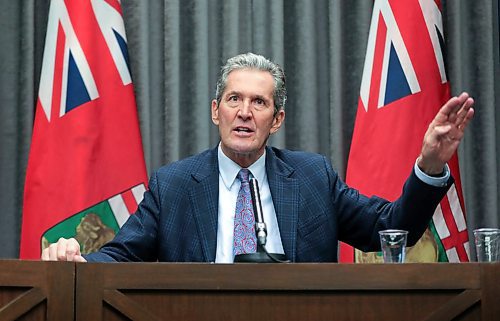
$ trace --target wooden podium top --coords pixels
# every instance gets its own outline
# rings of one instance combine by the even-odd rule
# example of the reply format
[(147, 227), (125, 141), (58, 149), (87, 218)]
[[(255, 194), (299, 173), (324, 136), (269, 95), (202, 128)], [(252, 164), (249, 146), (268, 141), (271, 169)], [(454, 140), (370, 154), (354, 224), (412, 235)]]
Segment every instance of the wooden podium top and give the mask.
[(104, 288), (124, 287), (128, 289), (182, 289), (203, 290), (207, 289), (232, 290), (238, 289), (255, 290), (352, 290), (405, 289), (453, 289), (480, 288), (480, 264), (475, 263), (459, 264), (352, 264), (320, 263), (258, 264), (248, 263), (226, 264), (201, 263), (85, 263), (77, 266), (86, 273), (104, 276), (97, 282)]

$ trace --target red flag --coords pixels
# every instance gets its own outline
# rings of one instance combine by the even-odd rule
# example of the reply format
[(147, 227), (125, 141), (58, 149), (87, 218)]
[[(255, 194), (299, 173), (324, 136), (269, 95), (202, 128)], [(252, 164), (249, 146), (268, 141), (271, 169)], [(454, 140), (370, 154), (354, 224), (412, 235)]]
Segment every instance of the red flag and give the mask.
[(81, 242), (83, 252), (91, 252), (110, 239), (131, 213), (135, 211), (146, 187), (146, 172), (133, 89), (128, 61), (127, 45), (120, 3), (116, 0), (51, 0), (46, 39), (33, 133), (25, 185), (20, 257), (26, 259), (39, 258), (42, 248), (62, 237), (75, 237)]
[[(450, 97), (450, 89), (445, 69), (443, 47), (443, 28), (439, 1), (429, 0), (375, 0), (366, 55), (357, 113), (347, 171), (347, 183), (364, 194), (371, 195), (375, 194), (393, 201), (398, 197), (420, 151), (425, 131), (439, 109)], [(425, 235), (433, 248), (427, 248), (427, 254), (434, 251), (435, 260), (455, 262), (469, 260), (468, 239), (457, 155), (448, 163), (455, 182), (436, 210), (429, 230)], [(352, 253), (342, 244), (340, 260), (344, 262), (352, 262), (353, 258)]]

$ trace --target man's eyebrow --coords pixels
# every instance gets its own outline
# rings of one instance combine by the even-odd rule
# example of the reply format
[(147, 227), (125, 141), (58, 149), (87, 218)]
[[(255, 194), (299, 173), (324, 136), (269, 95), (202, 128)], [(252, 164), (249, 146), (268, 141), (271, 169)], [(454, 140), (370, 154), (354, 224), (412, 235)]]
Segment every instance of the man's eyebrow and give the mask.
[[(260, 99), (264, 101), (268, 102), (272, 100), (272, 97), (268, 98), (266, 98), (266, 96), (258, 94), (254, 94), (250, 95), (250, 97), (252, 100), (256, 99)], [(226, 92), (223, 97), (226, 97), (232, 95), (244, 96), (240, 91), (232, 90), (227, 92)]]
[(230, 91), (225, 93), (224, 96), (236, 94), (237, 95), (241, 95), (241, 93), (237, 91), (233, 90)]
[(266, 98), (265, 96), (261, 95), (256, 95), (252, 96), (252, 99), (260, 99), (267, 102), (271, 100), (271, 98)]

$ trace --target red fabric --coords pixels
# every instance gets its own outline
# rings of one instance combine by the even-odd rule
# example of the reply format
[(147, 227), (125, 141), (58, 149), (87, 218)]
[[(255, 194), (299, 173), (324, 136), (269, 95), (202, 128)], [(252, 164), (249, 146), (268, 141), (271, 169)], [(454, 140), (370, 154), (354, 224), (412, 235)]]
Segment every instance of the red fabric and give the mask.
[[(37, 102), (32, 141), (26, 175), (20, 257), (24, 259), (40, 258), (41, 236), (45, 231), (66, 218), (112, 196), (141, 183), (146, 184), (146, 172), (132, 83), (124, 85), (121, 79), (107, 43), (104, 38), (93, 10), (90, 0), (78, 1), (52, 1), (49, 23), (56, 18), (58, 26), (54, 69), (49, 71), (53, 76), (52, 106), (44, 106), (46, 111), (50, 107), (50, 119), (42, 107), (41, 90)], [(83, 53), (83, 60), (87, 62), (92, 75), (86, 79), (93, 79), (98, 92), (98, 97), (80, 105), (60, 116), (61, 94), (65, 92), (63, 82), (68, 72), (68, 68), (64, 61), (65, 46), (69, 46), (72, 54), (77, 57), (78, 51), (70, 43), (77, 40)], [(72, 37), (66, 22), (63, 22), (64, 12), (67, 13), (76, 38)], [(50, 49), (47, 41), (42, 69), (51, 67), (46, 62), (51, 58), (46, 56)], [(66, 93), (68, 97), (74, 93), (68, 88)], [(79, 68), (80, 73), (84, 74), (84, 70)], [(59, 15), (54, 12), (63, 12)]]
[[(377, 26), (372, 20), (371, 32), (375, 32), (373, 63), (367, 75), (366, 68), (364, 77), (370, 77), (369, 90), (369, 98), (365, 106), (360, 95), (348, 164), (346, 182), (364, 194), (380, 196), (393, 201), (401, 194), (402, 187), (419, 155), (425, 131), (439, 109), (450, 97), (449, 82), (442, 83), (438, 63), (439, 58), (435, 51), (441, 51), (440, 45), (431, 43), (431, 33), (436, 31), (434, 24), (429, 32), (421, 5), (418, 0), (408, 1), (393, 0), (386, 2), (377, 0), (374, 5), (374, 14), (372, 19), (379, 18)], [(387, 92), (394, 90), (401, 82), (395, 85), (383, 81), (391, 76), (384, 77), (384, 61), (388, 60), (390, 49), (386, 49), (387, 38), (394, 47), (398, 46), (407, 52), (409, 60), (405, 62), (404, 55), (398, 52), (397, 57), (401, 65), (413, 69), (420, 88), (394, 101), (378, 106), (381, 85), (385, 86)], [(463, 210), (463, 201), (457, 157), (455, 155), (449, 163)], [(340, 262), (353, 262), (353, 250), (342, 244), (340, 250)], [(458, 233), (452, 237), (459, 243), (463, 241), (463, 234)], [(443, 207), (443, 216), (454, 218), (447, 208)], [(431, 1), (421, 1), (431, 7), (435, 4)], [(461, 260), (467, 260), (467, 256), (461, 253)], [(397, 36), (397, 31), (401, 34), (402, 43)], [(413, 77), (405, 74), (406, 81)], [(391, 22), (391, 14), (394, 18), (395, 24)], [(367, 49), (367, 59), (370, 53)]]

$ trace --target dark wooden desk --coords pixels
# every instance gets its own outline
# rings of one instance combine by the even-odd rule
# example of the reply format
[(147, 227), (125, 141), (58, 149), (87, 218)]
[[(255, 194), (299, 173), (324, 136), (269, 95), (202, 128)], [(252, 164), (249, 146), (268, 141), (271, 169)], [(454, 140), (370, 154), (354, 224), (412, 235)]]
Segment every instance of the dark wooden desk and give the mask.
[(13, 320), (74, 320), (74, 315), (75, 263), (62, 262), (49, 262), (29, 261), (5, 260), (0, 262), (0, 320), (4, 321)]
[(222, 265), (216, 264), (168, 264), (162, 263), (140, 264), (76, 264), (76, 320), (118, 320), (270, 320), (433, 320), (500, 320), (500, 264), (404, 264), (398, 265), (376, 264), (341, 264), (263, 264), (259, 265), (249, 264)]
[(162, 263), (140, 264), (84, 264), (8, 260), (0, 262), (0, 320), (152, 320), (402, 320), (500, 320), (500, 264), (424, 264), (378, 265), (302, 264), (269, 265), (237, 264), (233, 265), (199, 264), (168, 264)]

